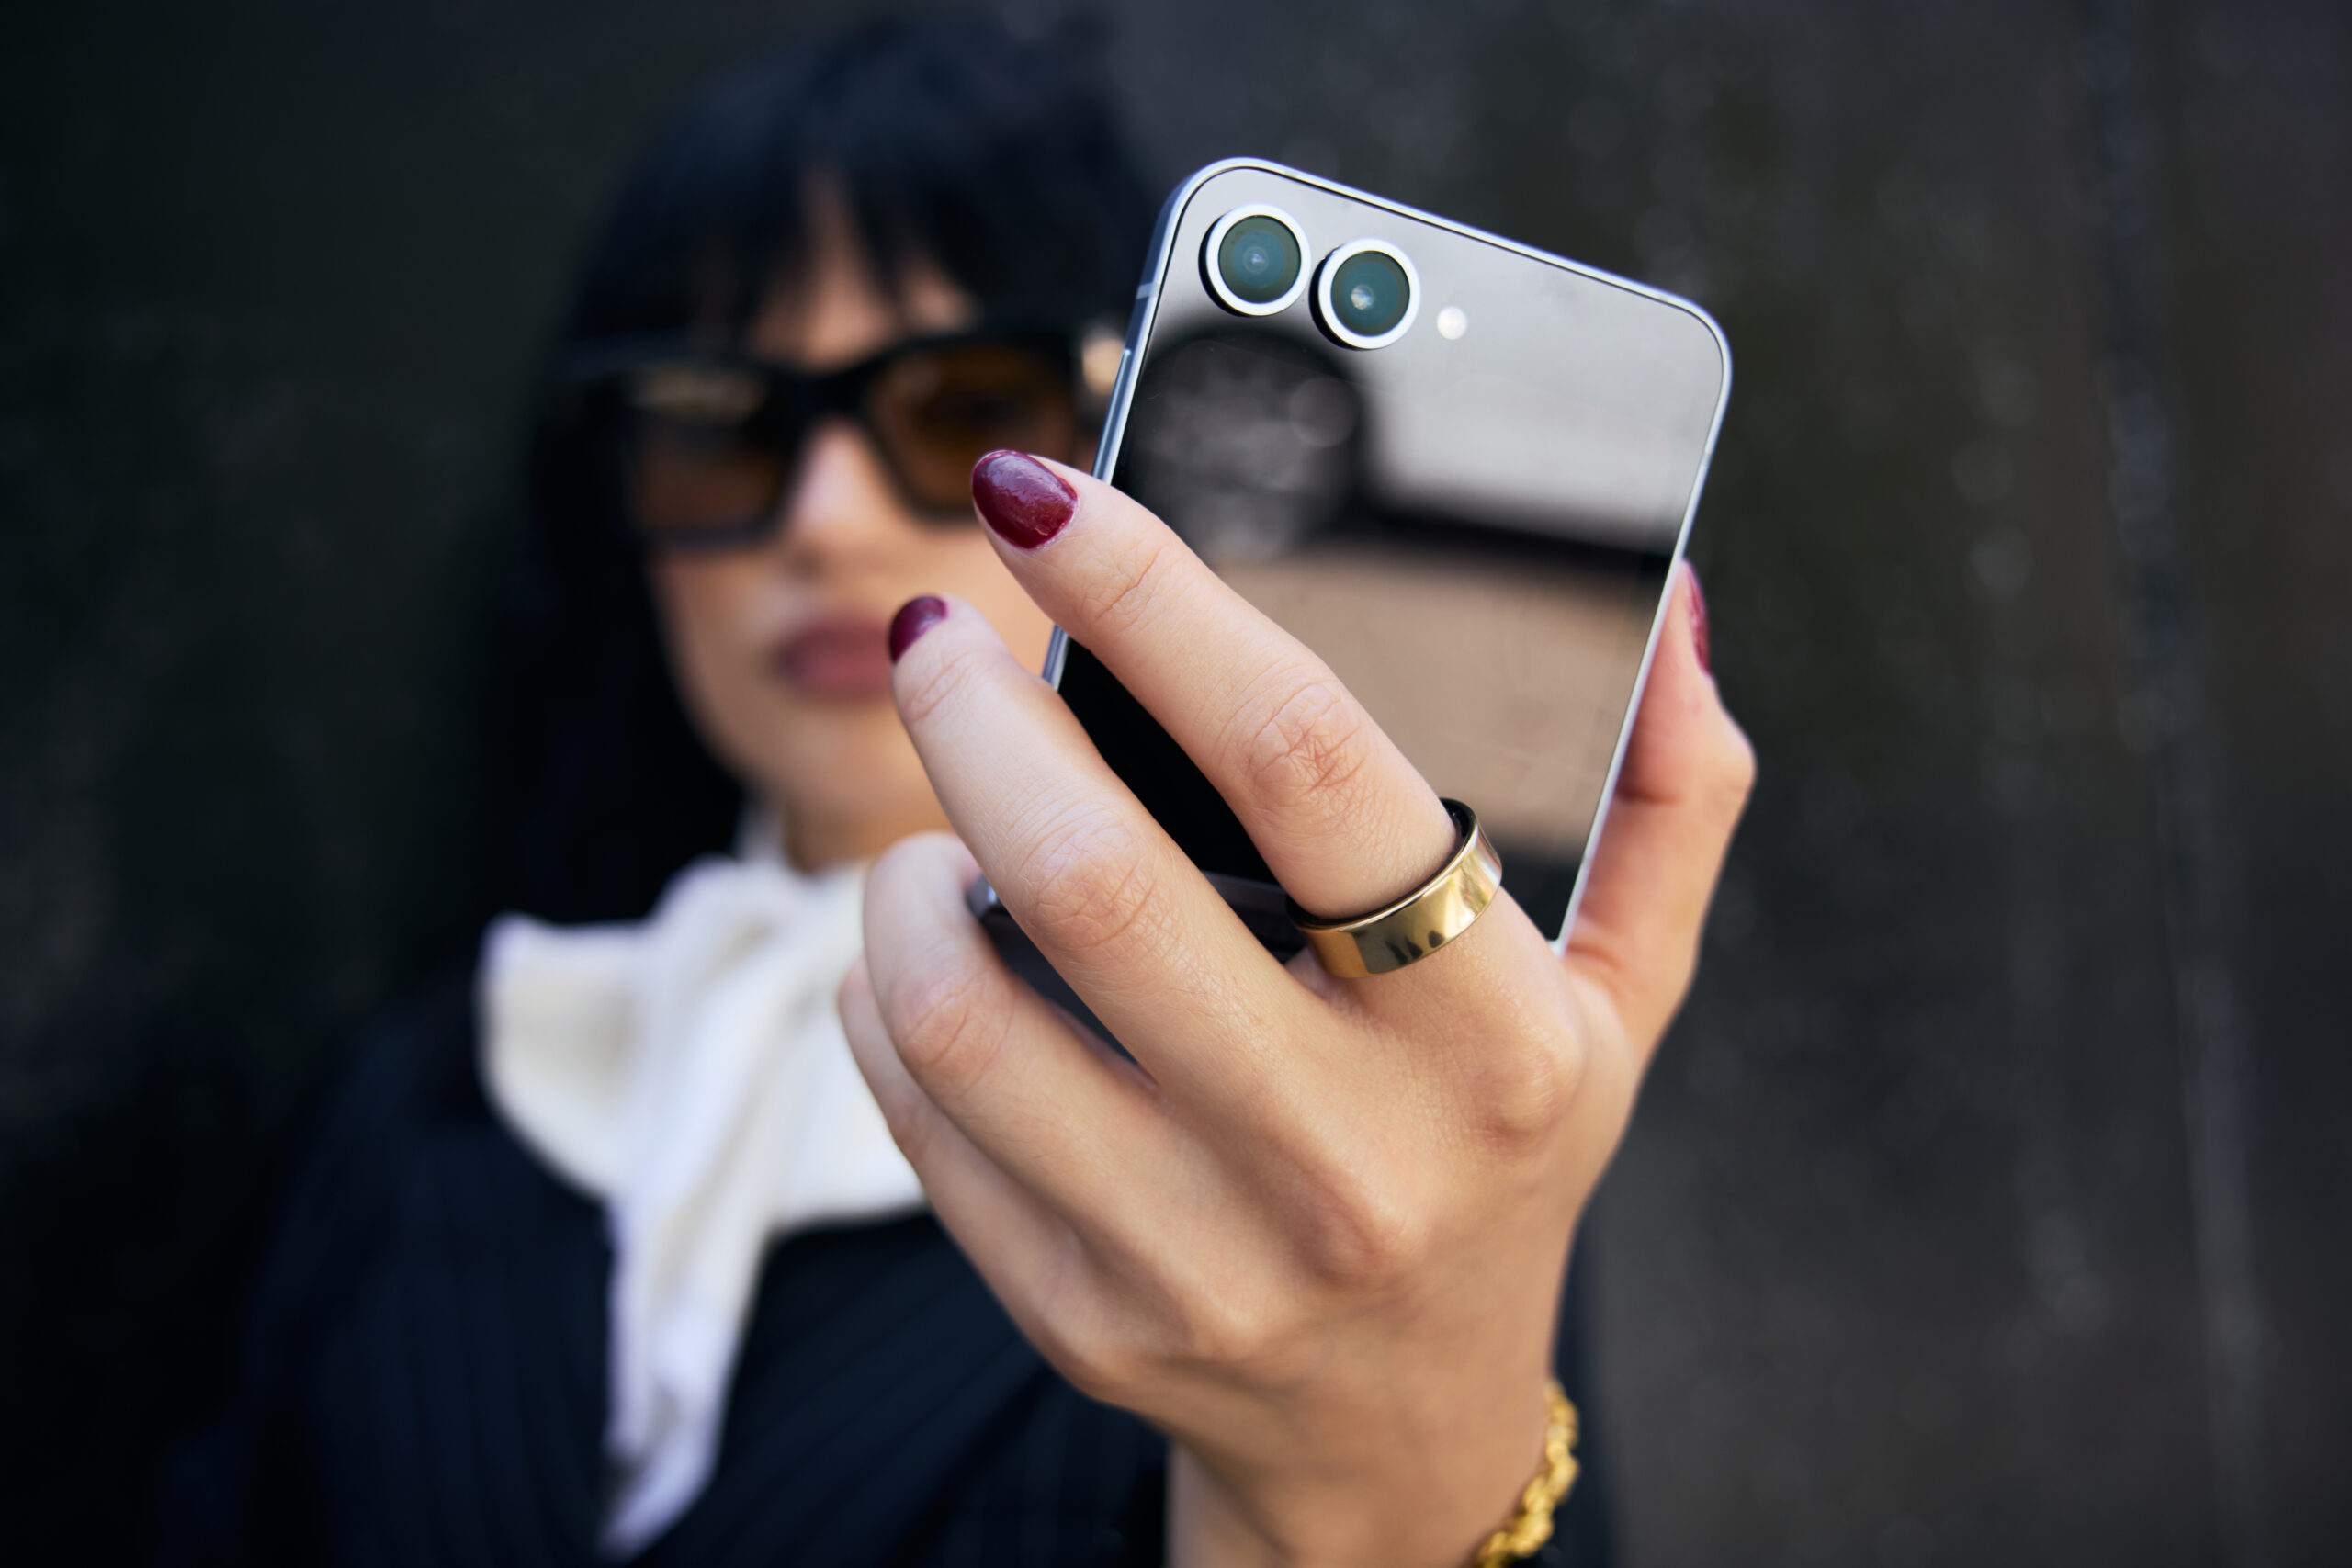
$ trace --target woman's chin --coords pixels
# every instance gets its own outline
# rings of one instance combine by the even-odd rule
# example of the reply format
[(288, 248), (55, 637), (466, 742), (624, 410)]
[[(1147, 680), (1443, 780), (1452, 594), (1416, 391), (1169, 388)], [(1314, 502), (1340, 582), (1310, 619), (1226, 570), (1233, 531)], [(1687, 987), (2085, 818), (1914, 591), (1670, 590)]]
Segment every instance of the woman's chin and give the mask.
[[(809, 854), (821, 863), (869, 857), (900, 836), (945, 824), (929, 782), (887, 694), (879, 699), (795, 702), (774, 720), (744, 781), (778, 807), (798, 862), (810, 870)], [(775, 739), (789, 737), (789, 749), (775, 748)]]

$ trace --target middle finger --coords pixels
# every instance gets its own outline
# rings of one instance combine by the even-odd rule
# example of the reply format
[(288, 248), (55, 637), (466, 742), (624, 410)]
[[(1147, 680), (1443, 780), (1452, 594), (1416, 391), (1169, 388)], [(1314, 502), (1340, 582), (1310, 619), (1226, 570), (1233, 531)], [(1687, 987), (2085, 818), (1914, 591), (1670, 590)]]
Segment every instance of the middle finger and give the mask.
[(1149, 511), (1103, 482), (1023, 454), (1005, 452), (988, 457), (974, 470), (974, 497), (1008, 565), (1033, 598), (1078, 643), (1092, 653), (1158, 720), (1227, 802), (1286, 892), (1314, 914), (1341, 919), (1380, 906), (1432, 876), (1454, 851), (1454, 828), (1431, 787), (1320, 660), (1226, 583)]

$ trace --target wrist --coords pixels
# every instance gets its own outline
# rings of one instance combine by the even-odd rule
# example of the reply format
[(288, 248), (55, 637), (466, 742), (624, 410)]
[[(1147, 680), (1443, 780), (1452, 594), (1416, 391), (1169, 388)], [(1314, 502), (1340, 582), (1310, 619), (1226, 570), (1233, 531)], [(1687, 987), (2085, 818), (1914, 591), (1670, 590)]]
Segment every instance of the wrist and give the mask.
[(1318, 1451), (1288, 1463), (1219, 1461), (1178, 1441), (1171, 1450), (1167, 1561), (1177, 1568), (1464, 1568), (1502, 1531), (1516, 1527), (1515, 1543), (1534, 1549), (1522, 1504), (1552, 1475), (1546, 1446), (1555, 1423), (1542, 1387), (1509, 1402), (1508, 1412), (1487, 1407), (1358, 1451)]

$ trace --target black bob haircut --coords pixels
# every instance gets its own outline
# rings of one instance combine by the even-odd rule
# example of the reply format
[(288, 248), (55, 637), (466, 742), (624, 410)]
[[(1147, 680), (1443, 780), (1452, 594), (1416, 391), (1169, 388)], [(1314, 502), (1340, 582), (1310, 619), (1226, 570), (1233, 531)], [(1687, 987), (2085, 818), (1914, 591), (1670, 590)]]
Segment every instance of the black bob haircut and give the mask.
[[(1105, 98), (1073, 48), (1022, 39), (982, 18), (891, 21), (777, 50), (717, 79), (657, 139), (626, 186), (589, 254), (555, 355), (589, 338), (648, 333), (737, 341), (770, 289), (793, 283), (808, 251), (809, 176), (829, 175), (845, 197), (858, 236), (887, 283), (917, 258), (937, 264), (991, 315), (1069, 322), (1125, 318), (1158, 203), (1129, 157)], [(694, 734), (666, 668), (640, 558), (617, 523), (618, 498), (593, 441), (551, 391), (534, 434), (529, 479), (531, 556), (506, 633), (492, 742), (502, 762), (495, 830), (507, 850), (498, 903), (561, 922), (639, 918), (684, 863), (732, 842), (742, 794)]]

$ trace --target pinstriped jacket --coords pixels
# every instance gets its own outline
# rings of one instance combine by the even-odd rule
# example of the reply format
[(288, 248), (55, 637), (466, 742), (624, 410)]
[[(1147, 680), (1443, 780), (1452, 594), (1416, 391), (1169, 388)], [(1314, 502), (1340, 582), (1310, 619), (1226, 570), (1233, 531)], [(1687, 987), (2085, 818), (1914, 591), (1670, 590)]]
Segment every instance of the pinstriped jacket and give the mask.
[[(179, 1456), (164, 1499), (166, 1563), (484, 1564), (591, 1568), (602, 1498), (608, 1254), (600, 1206), (539, 1166), (490, 1111), (478, 1079), (469, 986), (451, 981), (371, 1030), (299, 1159), (248, 1318), (234, 1406)], [(744, 1337), (715, 1477), (694, 1506), (637, 1561), (650, 1568), (824, 1564), (828, 1568), (1140, 1568), (1159, 1561), (1166, 1445), (1137, 1418), (1080, 1396), (1031, 1349), (935, 1221), (924, 1216), (798, 1235), (771, 1249)], [(1606, 1561), (1606, 1516), (1588, 1437), (1585, 1473), (1539, 1563), (1584, 1567)], [(1573, 1343), (1563, 1332), (1564, 1374), (1576, 1371)]]

